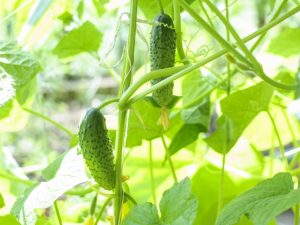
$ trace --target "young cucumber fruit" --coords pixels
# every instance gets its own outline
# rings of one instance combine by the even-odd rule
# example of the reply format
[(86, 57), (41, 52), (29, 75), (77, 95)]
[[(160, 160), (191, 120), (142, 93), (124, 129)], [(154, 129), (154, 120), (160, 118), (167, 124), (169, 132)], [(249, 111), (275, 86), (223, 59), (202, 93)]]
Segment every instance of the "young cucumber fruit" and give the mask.
[[(150, 47), (150, 56), (151, 70), (163, 69), (164, 68), (173, 67), (175, 61), (176, 39), (176, 34), (173, 23), (172, 19), (169, 15), (165, 14), (161, 14), (156, 16), (154, 20), (154, 25), (151, 32)], [(173, 83), (164, 86), (156, 90), (151, 94), (156, 103), (162, 107), (166, 107), (173, 99)], [(160, 78), (151, 81), (152, 86), (153, 85), (166, 78)]]
[(87, 112), (80, 125), (79, 132), (79, 142), (84, 159), (87, 166), (90, 171), (92, 176), (99, 185), (101, 187), (107, 190), (112, 190), (115, 186), (115, 171), (113, 151), (111, 143), (109, 138), (105, 119), (103, 115), (99, 110), (95, 108), (90, 108)]

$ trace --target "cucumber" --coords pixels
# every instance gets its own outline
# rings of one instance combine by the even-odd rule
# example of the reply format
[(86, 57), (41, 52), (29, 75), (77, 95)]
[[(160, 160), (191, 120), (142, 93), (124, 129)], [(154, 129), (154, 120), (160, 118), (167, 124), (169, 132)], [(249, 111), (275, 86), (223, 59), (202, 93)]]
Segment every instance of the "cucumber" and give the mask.
[[(150, 47), (150, 58), (151, 70), (163, 69), (174, 66), (175, 59), (176, 41), (176, 34), (172, 18), (166, 14), (161, 14), (156, 16), (154, 20), (154, 25), (151, 32)], [(173, 88), (174, 84), (170, 83), (156, 90), (151, 94), (156, 103), (162, 107), (166, 107), (173, 99)], [(161, 81), (166, 78), (155, 79), (149, 82), (153, 85)]]
[(92, 176), (99, 185), (101, 187), (107, 190), (112, 190), (115, 186), (115, 169), (113, 151), (110, 139), (109, 138), (105, 119), (103, 115), (99, 110), (95, 108), (90, 108), (87, 112), (80, 125), (79, 132), (79, 142), (81, 149), (82, 154), (86, 164)]

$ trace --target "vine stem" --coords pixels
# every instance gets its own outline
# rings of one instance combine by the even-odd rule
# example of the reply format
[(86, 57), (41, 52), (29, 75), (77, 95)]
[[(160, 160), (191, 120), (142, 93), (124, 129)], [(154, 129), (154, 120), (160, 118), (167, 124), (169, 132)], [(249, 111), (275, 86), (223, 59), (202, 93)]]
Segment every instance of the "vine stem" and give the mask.
[(175, 183), (178, 183), (178, 179), (177, 178), (176, 173), (173, 162), (172, 161), (169, 150), (164, 137), (165, 136), (161, 135), (161, 139), (166, 153), (166, 157), (169, 163), (173, 178)]
[(163, 4), (162, 4), (161, 0), (157, 0), (160, 10), (161, 14), (164, 14)]
[(60, 213), (57, 203), (57, 201), (54, 201), (54, 206), (57, 217), (59, 224), (59, 225), (63, 225), (62, 219)]
[[(222, 15), (215, 5), (213, 4), (208, 0), (204, 0), (204, 1), (210, 8), (219, 18), (224, 24), (226, 28), (232, 35), (235, 38), (236, 42), (239, 47), (244, 53), (250, 61), (250, 62), (245, 58), (235, 51), (232, 51), (232, 47), (229, 43), (217, 36), (213, 31), (215, 30), (210, 30), (209, 26), (207, 24), (206, 30), (212, 34), (219, 43), (229, 50), (237, 57), (241, 60), (243, 60), (251, 69), (254, 65), (254, 70), (255, 74), (268, 83), (273, 86), (278, 88), (291, 90), (295, 89), (295, 85), (288, 85), (280, 83), (270, 78), (265, 74), (261, 65), (256, 59), (252, 53), (247, 47), (236, 31), (226, 18)], [(192, 15), (194, 19), (198, 21), (205, 29), (204, 23), (206, 22), (199, 16), (187, 5), (185, 9), (187, 10), (188, 9), (190, 14)], [(185, 3), (181, 3), (185, 5), (187, 4)], [(181, 1), (183, 0), (179, 0), (177, 1)]]
[[(288, 0), (283, 0), (281, 4), (277, 10), (274, 14), (270, 21), (274, 21), (279, 15), (280, 13), (288, 2)], [(263, 39), (267, 33), (267, 31), (263, 33), (255, 42), (251, 47), (250, 50), (252, 52), (254, 51)]]
[(266, 111), (272, 124), (275, 134), (276, 135), (279, 146), (280, 151), (282, 159), (284, 163), (286, 170), (289, 171), (289, 167), (287, 157), (286, 159), (284, 147), (281, 139), (280, 134), (277, 127), (274, 119), (269, 110), (268, 110)]
[[(226, 153), (224, 148), (223, 147), (222, 158), (221, 179), (220, 180), (219, 198), (217, 212), (218, 213), (220, 212), (223, 206), (224, 196), (224, 189), (225, 183), (224, 185), (225, 175), (225, 171), (226, 157)], [(230, 64), (231, 63), (227, 62), (227, 96), (229, 96), (231, 91), (231, 71)], [(226, 19), (229, 23), (229, 13), (228, 0), (225, 0)], [(226, 27), (226, 38), (229, 43), (230, 40), (230, 33), (228, 27)], [(229, 131), (229, 127), (227, 122), (226, 129), (226, 135), (228, 138)]]
[[(300, 203), (296, 204), (295, 210), (294, 221), (294, 225), (299, 225), (299, 208), (300, 204), (298, 204)], [(297, 177), (298, 183), (297, 187), (299, 190), (300, 184), (300, 178), (298, 175)]]
[(151, 185), (153, 201), (155, 205), (157, 204), (156, 197), (155, 183), (154, 179), (153, 164), (153, 157), (152, 153), (153, 155), (152, 146), (152, 142), (150, 139), (149, 144), (149, 169), (150, 173)]
[(110, 198), (107, 198), (99, 212), (99, 213), (95, 221), (94, 225), (97, 225), (99, 221), (100, 220), (103, 213), (106, 208), (111, 201), (112, 199), (112, 197), (108, 197)]
[(284, 116), (287, 126), (290, 132), (292, 138), (292, 142), (294, 147), (298, 147), (298, 144), (296, 136), (291, 123), (286, 111), (287, 110), (282, 109), (282, 112)]
[[(128, 104), (131, 104), (142, 98), (148, 94), (182, 77), (196, 69), (220, 57), (228, 52), (228, 49), (223, 49), (205, 59), (200, 61), (193, 64), (183, 66), (175, 67), (168, 68), (154, 71), (148, 73), (143, 76), (132, 85), (124, 94), (120, 99), (119, 104), (119, 108), (122, 109), (126, 108)], [(274, 20), (251, 34), (242, 39), (243, 42), (248, 42), (267, 31), (278, 24), (300, 11), (300, 6), (297, 6), (279, 18)], [(152, 79), (160, 78), (161, 77), (167, 77), (167, 78), (149, 88), (133, 97), (132, 97), (135, 93), (141, 86), (147, 82)], [(198, 98), (193, 102), (186, 106), (188, 108), (198, 104)], [(220, 82), (223, 83), (224, 81)]]
[(70, 130), (65, 127), (59, 123), (44, 115), (38, 112), (34, 111), (31, 109), (30, 109), (23, 107), (22, 109), (27, 112), (39, 117), (44, 120), (50, 123), (61, 130), (68, 134), (70, 136), (74, 136), (75, 134)]
[(203, 28), (204, 29), (217, 41), (226, 49), (230, 52), (241, 61), (251, 67), (253, 65), (238, 51), (228, 42), (214, 29), (201, 17), (199, 16), (197, 12), (196, 12), (183, 0), (177, 0), (177, 1), (181, 7), (189, 13)]
[(102, 103), (97, 107), (99, 110), (105, 108), (106, 106), (119, 101), (119, 98), (113, 98), (108, 100), (107, 100)]
[(178, 54), (181, 60), (184, 64), (189, 64), (189, 62), (186, 57), (183, 47), (182, 40), (181, 22), (181, 17), (180, 12), (181, 14), (181, 9), (178, 3), (177, 4), (177, 0), (173, 0), (174, 19), (174, 23), (176, 34), (176, 45)]
[[(114, 210), (114, 225), (121, 225), (122, 207), (124, 196), (122, 185), (122, 178), (123, 156), (123, 149), (125, 145), (126, 135), (126, 130), (128, 117), (128, 113), (127, 109), (120, 109), (118, 117), (118, 127), (116, 137), (116, 183), (115, 187)], [(137, 10), (138, 0), (131, 0), (130, 5), (130, 16), (129, 31), (126, 54), (124, 57), (125, 58), (124, 63), (120, 87), (119, 92), (119, 97), (126, 91), (131, 84), (132, 80), (132, 68), (134, 61), (134, 56), (135, 42), (137, 26)]]

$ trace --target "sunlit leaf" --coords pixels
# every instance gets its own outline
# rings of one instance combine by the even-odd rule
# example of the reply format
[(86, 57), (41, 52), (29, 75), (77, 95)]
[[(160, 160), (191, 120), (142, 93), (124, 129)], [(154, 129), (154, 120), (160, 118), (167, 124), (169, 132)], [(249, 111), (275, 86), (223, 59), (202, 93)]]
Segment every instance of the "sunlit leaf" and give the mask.
[(139, 204), (132, 209), (127, 216), (122, 224), (125, 225), (181, 225), (183, 224), (188, 225), (192, 225), (196, 216), (198, 202), (194, 195), (191, 192), (190, 181), (188, 177), (180, 182), (174, 185), (168, 190), (164, 193), (159, 205), (160, 210), (161, 214), (161, 218), (159, 218), (157, 208), (151, 203), (145, 203)]
[(143, 139), (150, 140), (160, 136), (162, 132), (162, 126), (158, 124), (158, 122), (160, 115), (160, 108), (155, 107), (149, 102), (145, 100), (141, 100), (143, 101), (139, 101), (133, 105), (130, 111), (128, 126), (128, 134), (126, 143), (128, 147), (137, 146), (135, 145), (140, 145)]
[(0, 224), (7, 225), (20, 225), (20, 224), (13, 215), (3, 215), (5, 216), (0, 216)]
[(54, 163), (44, 171), (44, 176), (46, 173), (46, 177), (51, 179), (45, 182), (41, 182), (29, 188), (21, 197), (17, 199), (12, 209), (12, 214), (16, 216), (21, 223), (22, 224), (32, 225), (35, 224), (37, 218), (34, 210), (40, 208), (45, 208), (50, 207), (57, 198), (70, 189), (75, 186), (88, 180), (85, 171), (84, 162), (82, 156), (77, 154), (77, 150), (78, 149), (74, 148), (64, 155), (63, 159), (58, 158), (59, 163)]
[(102, 33), (97, 29), (95, 25), (88, 21), (87, 21), (84, 23), (79, 27), (73, 30), (67, 34), (61, 39), (57, 45), (54, 50), (54, 54), (58, 55), (61, 59), (62, 58), (73, 56), (82, 53), (87, 52), (85, 53), (97, 51), (99, 48), (101, 43), (102, 37)]
[(181, 128), (175, 135), (172, 139), (171, 143), (169, 147), (170, 154), (172, 155), (179, 151), (181, 149), (197, 140), (199, 133), (202, 132), (206, 131), (204, 127), (199, 124), (184, 124)]
[(268, 50), (270, 52), (284, 57), (288, 57), (294, 55), (299, 55), (300, 53), (300, 28), (287, 28), (281, 32), (275, 37), (271, 40)]
[(16, 87), (19, 87), (24, 85), (32, 79), (41, 69), (40, 65), (34, 57), (30, 53), (26, 52), (19, 48), (16, 44), (10, 43), (0, 43), (0, 67), (6, 74), (10, 75), (13, 80)]
[(220, 104), (223, 115), (217, 120), (217, 130), (213, 133), (207, 138), (205, 140), (211, 148), (220, 153), (227, 152), (233, 147), (245, 129), (254, 118), (261, 112), (267, 109), (273, 93), (273, 88), (266, 83), (262, 82), (261, 83), (240, 91), (238, 91), (227, 97), (221, 100)]
[(231, 225), (237, 222), (242, 215), (246, 215), (255, 225), (267, 225), (269, 221), (291, 207), (300, 202), (300, 189), (293, 190), (293, 181), (291, 175), (288, 173), (279, 173), (272, 178), (265, 180), (261, 182), (253, 188), (231, 201), (221, 212), (217, 220), (216, 225)]

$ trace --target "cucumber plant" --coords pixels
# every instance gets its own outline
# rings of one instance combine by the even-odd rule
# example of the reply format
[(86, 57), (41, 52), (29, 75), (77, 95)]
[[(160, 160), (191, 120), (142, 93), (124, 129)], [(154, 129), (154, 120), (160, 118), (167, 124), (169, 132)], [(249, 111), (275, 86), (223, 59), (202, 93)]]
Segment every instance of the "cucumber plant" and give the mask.
[[(260, 44), (268, 30), (300, 11), (298, 0), (294, 0), (295, 6), (291, 9), (293, 3), (285, 0), (274, 6), (274, 16), (263, 26), (253, 33), (243, 38), (231, 23), (229, 8), (231, 3), (225, 0), (225, 13), (216, 6), (211, 0), (193, 1), (176, 0), (170, 1), (162, 1), (130, 0), (128, 39), (125, 46), (123, 68), (108, 68), (118, 85), (118, 94), (98, 107), (89, 109), (80, 123), (78, 136), (52, 119), (23, 106), (21, 95), (29, 90), (22, 87), (25, 83), (23, 74), (30, 74), (34, 62), (23, 53), (1, 46), (0, 77), (6, 81), (14, 74), (16, 96), (5, 100), (6, 107), (0, 106), (0, 110), (9, 110), (16, 104), (21, 104), (24, 110), (49, 122), (72, 137), (71, 149), (43, 171), (44, 181), (39, 183), (14, 177), (14, 181), (34, 185), (15, 204), (13, 212), (23, 222), (23, 218), (31, 217), (35, 208), (51, 206), (38, 201), (34, 196), (41, 196), (39, 188), (47, 185), (56, 193), (44, 197), (46, 202), (54, 205), (59, 224), (63, 225), (57, 201), (62, 194), (82, 196), (88, 194), (81, 202), (86, 209), (86, 199), (90, 199), (91, 193), (95, 196), (91, 202), (89, 217), (83, 212), (77, 222), (91, 225), (105, 219), (115, 225), (155, 224), (212, 225), (217, 221), (218, 225), (232, 225), (244, 215), (247, 224), (249, 218), (260, 225), (265, 224), (285, 209), (290, 208), (299, 203), (299, 189), (294, 190), (291, 177), (287, 174), (280, 175), (271, 180), (258, 185), (253, 192), (248, 192), (225, 208), (224, 212), (219, 214), (224, 207), (223, 202), (231, 199), (264, 178), (262, 169), (254, 170), (259, 172), (246, 171), (246, 167), (231, 170), (250, 179), (238, 178), (240, 182), (231, 182), (231, 177), (225, 165), (232, 155), (227, 156), (242, 135), (244, 131), (259, 113), (266, 112), (271, 122), (270, 126), (277, 139), (281, 157), (277, 164), (284, 162), (286, 171), (294, 175), (300, 175), (297, 167), (299, 156), (290, 161), (286, 159), (285, 148), (292, 135), (294, 148), (299, 144), (293, 132), (294, 126), (288, 122), (289, 114), (285, 115), (290, 131), (281, 136), (279, 131), (283, 126), (272, 117), (274, 108), (284, 108), (290, 96), (284, 92), (273, 98), (278, 88), (294, 90), (293, 82), (286, 85), (284, 80), (273, 79), (266, 75), (255, 55), (255, 50)], [(72, 12), (66, 12), (60, 17), (67, 26), (53, 53), (60, 58), (67, 58), (84, 53), (89, 57), (94, 57), (101, 66), (108, 55), (99, 58), (98, 53), (104, 34), (101, 25), (93, 22), (93, 18), (83, 14), (85, 6), (90, 7), (94, 3), (99, 17), (106, 16), (105, 7), (98, 0), (89, 5), (80, 0), (77, 7), (78, 15), (73, 18)], [(140, 61), (135, 59), (138, 52), (144, 54), (146, 50), (136, 49), (138, 43), (135, 39), (139, 22), (138, 15), (141, 11), (148, 21), (154, 19), (150, 36), (150, 70), (141, 76), (140, 71), (135, 73)], [(194, 45), (184, 45), (182, 30), (185, 38), (190, 39), (197, 28), (201, 33), (197, 46), (205, 44), (213, 54), (191, 62), (186, 54)], [(111, 143), (103, 114), (109, 103), (117, 103), (118, 120), (115, 137)], [(211, 150), (222, 155), (220, 165), (216, 166), (202, 156)], [(74, 147), (79, 143), (87, 169), (98, 185), (87, 183), (88, 179), (81, 155), (77, 155)], [(174, 87), (175, 81), (182, 85), (183, 101), (176, 102)], [(208, 104), (220, 104), (220, 108), (215, 116), (214, 121), (210, 123), (211, 112)], [(174, 180), (174, 186), (163, 194), (157, 209), (157, 198), (171, 181), (170, 173)], [(180, 181), (184, 173), (177, 173), (177, 168), (185, 166), (180, 172), (190, 169), (192, 178)], [(67, 176), (71, 179), (67, 185), (57, 185), (57, 190), (50, 185)], [(114, 215), (108, 218), (102, 218), (110, 205), (113, 200)], [(251, 147), (257, 158), (261, 155), (258, 150), (266, 150), (251, 143), (245, 147)], [(181, 63), (186, 65), (175, 66), (175, 57), (176, 49)], [(171, 168), (165, 168), (160, 164), (164, 156)], [(152, 191), (153, 203), (139, 203), (148, 199)], [(149, 155), (145, 154), (145, 140), (149, 142)], [(273, 206), (274, 202), (280, 203), (283, 197), (287, 204)], [(222, 29), (217, 30), (223, 24), (227, 32), (226, 39)], [(140, 88), (150, 82), (151, 86), (139, 92)], [(245, 210), (241, 206), (251, 203), (252, 207)], [(227, 94), (219, 87), (227, 85)], [(227, 54), (228, 63), (227, 68), (223, 56)], [(140, 152), (136, 153), (134, 148), (141, 145)], [(299, 212), (294, 220), (296, 225), (299, 221)], [(270, 167), (270, 176), (273, 175), (273, 163)], [(152, 105), (148, 101), (148, 95), (152, 96)], [(128, 174), (131, 178), (123, 176), (124, 169)], [(155, 142), (160, 138), (162, 142), (160, 146)], [(277, 155), (271, 151), (272, 161)], [(150, 172), (150, 180), (143, 179)], [(118, 26), (115, 38), (121, 32)], [(211, 39), (206, 37), (213, 37), (212, 42), (202, 43)], [(239, 83), (240, 77), (248, 82)], [(158, 117), (163, 126), (156, 124)], [(297, 28), (287, 34), (299, 32)], [(298, 79), (299, 88), (299, 74), (291, 76)], [(0, 83), (0, 91), (6, 85)], [(113, 143), (117, 152), (114, 157)], [(298, 88), (295, 97), (300, 97)], [(239, 72), (252, 75), (246, 77)], [(271, 148), (275, 149), (275, 144), (273, 140)], [(173, 126), (167, 126), (170, 119)], [(78, 172), (70, 166), (77, 166)], [(287, 56), (297, 51), (293, 49)], [(0, 224), (5, 224), (1, 216)], [(264, 207), (256, 208), (257, 203)], [(180, 151), (184, 148), (191, 152)], [(13, 175), (4, 173), (8, 178)], [(87, 17), (91, 21), (82, 21)], [(259, 164), (265, 160), (256, 160)], [(268, 197), (273, 201), (264, 201)], [(210, 97), (211, 101), (203, 104)], [(7, 116), (4, 111), (0, 116)], [(136, 167), (134, 160), (139, 160)], [(133, 197), (138, 198), (138, 205)], [(266, 82), (258, 82), (260, 78)], [(217, 214), (222, 215), (216, 220)], [(249, 151), (244, 151), (247, 157)], [(267, 189), (271, 192), (262, 192)]]

